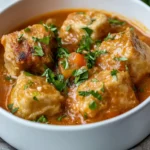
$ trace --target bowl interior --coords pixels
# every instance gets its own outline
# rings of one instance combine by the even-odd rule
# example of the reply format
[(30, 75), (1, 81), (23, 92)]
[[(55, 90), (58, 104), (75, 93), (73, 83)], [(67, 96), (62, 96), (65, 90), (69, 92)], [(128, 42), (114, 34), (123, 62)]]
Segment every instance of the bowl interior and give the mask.
[(127, 1), (127, 0), (99, 0), (71, 0), (54, 0), (56, 1), (50, 0), (44, 0), (44, 2), (40, 0), (30, 0), (30, 2), (28, 1), (18, 1), (15, 5), (11, 7), (6, 9), (0, 13), (1, 26), (0, 27), (0, 36), (7, 33), (11, 30), (17, 26), (34, 17), (49, 12), (62, 9), (75, 8), (88, 8), (92, 9), (92, 8), (96, 9), (105, 10), (111, 12), (116, 12), (130, 19), (131, 20), (137, 20), (140, 22), (149, 29), (150, 29), (150, 20), (149, 18), (150, 8), (140, 1), (134, 0)]

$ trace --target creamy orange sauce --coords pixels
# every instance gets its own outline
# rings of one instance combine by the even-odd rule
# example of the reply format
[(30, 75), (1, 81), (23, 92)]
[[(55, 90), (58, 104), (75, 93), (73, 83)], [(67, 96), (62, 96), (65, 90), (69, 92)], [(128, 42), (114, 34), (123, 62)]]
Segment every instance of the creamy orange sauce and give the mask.
[[(69, 98), (65, 101), (67, 101), (67, 105), (68, 106), (64, 107), (64, 111), (63, 113), (50, 118), (49, 119), (49, 123), (52, 124), (70, 125), (75, 124), (82, 124), (100, 121), (101, 120), (105, 120), (105, 119), (114, 117), (118, 115), (121, 115), (116, 111), (109, 111), (109, 110), (104, 113), (103, 114), (92, 119), (86, 119), (86, 121), (84, 120), (82, 116), (78, 114), (73, 114), (70, 110), (69, 112), (67, 108), (70, 107), (71, 103), (70, 99)], [(0, 86), (1, 84), (0, 91), (0, 96), (1, 94), (0, 102), (0, 106), (5, 109), (7, 109), (7, 100), (11, 89), (14, 83), (14, 81), (10, 82), (11, 81), (6, 80), (7, 75), (7, 71), (5, 70), (4, 63), (4, 50), (1, 44), (0, 46)], [(59, 28), (61, 26), (64, 20), (65, 20), (69, 13), (74, 12), (74, 10), (63, 10), (65, 11), (60, 11), (40, 16), (27, 22), (13, 30), (13, 31), (22, 29), (29, 25), (36, 24), (34, 23), (39, 23), (40, 21), (44, 21), (48, 19), (49, 18), (56, 20), (56, 24)], [(146, 76), (146, 77), (142, 79), (142, 80), (137, 86), (135, 91), (140, 102), (144, 101), (146, 98), (150, 96), (150, 76)], [(142, 31), (138, 30), (135, 29), (135, 31), (141, 40), (148, 44), (150, 47), (150, 37), (145, 37), (147, 36), (143, 35)], [(127, 27), (131, 27), (131, 25), (127, 23), (122, 27), (115, 28), (111, 31), (114, 32), (119, 32), (124, 31)], [(67, 117), (65, 117), (61, 120), (63, 121), (57, 121), (57, 118), (61, 115), (67, 115)], [(75, 92), (71, 89), (69, 89), (69, 94), (73, 96), (75, 96), (74, 93)], [(86, 11), (84, 10), (77, 10), (80, 11)]]

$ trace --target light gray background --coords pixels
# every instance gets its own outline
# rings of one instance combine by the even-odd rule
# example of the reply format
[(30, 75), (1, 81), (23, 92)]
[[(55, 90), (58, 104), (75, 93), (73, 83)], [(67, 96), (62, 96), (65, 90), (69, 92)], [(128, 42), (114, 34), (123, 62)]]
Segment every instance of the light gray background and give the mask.
[[(139, 144), (130, 150), (150, 150), (150, 136), (148, 137)], [(0, 138), (0, 150), (16, 150), (8, 144)], [(5, 8), (9, 5), (18, 0), (0, 0), (0, 11), (4, 8)]]

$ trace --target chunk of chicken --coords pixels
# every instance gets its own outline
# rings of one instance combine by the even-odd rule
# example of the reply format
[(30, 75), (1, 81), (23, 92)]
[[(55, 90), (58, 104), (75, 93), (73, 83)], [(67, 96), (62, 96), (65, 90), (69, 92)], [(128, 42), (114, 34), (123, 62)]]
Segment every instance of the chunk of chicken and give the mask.
[(99, 115), (112, 109), (116, 111), (117, 111), (118, 114), (122, 113), (134, 107), (139, 103), (132, 88), (132, 85), (130, 81), (129, 74), (126, 72), (118, 72), (115, 77), (111, 75), (111, 71), (102, 71), (96, 74), (88, 80), (80, 85), (76, 90), (76, 94), (73, 100), (72, 105), (73, 110), (80, 113), (84, 116), (85, 114), (89, 117), (92, 118), (99, 114)]
[(40, 115), (44, 115), (48, 117), (48, 116), (52, 116), (61, 112), (61, 105), (64, 99), (64, 98), (60, 93), (60, 92), (55, 89), (53, 85), (50, 84), (45, 81), (45, 78), (37, 76), (27, 74), (26, 72), (22, 72), (20, 76), (18, 77), (17, 82), (15, 86), (12, 90), (10, 97), (9, 103), (14, 105), (12, 106), (15, 108), (19, 108), (16, 114), (18, 116), (26, 119), (33, 120), (40, 116)]
[(115, 69), (124, 70), (128, 70), (133, 82), (135, 83), (139, 82), (139, 81), (142, 77), (148, 73), (150, 73), (150, 47), (146, 44), (138, 39), (137, 34), (136, 36), (135, 32), (128, 28), (128, 29), (123, 32), (122, 32), (115, 34), (109, 35), (110, 39), (107, 40), (101, 43), (100, 49), (105, 49), (109, 52), (107, 54), (103, 55), (98, 58), (97, 63), (103, 70), (108, 70)]
[(82, 38), (83, 35), (85, 35), (85, 31), (81, 28), (87, 27), (93, 30), (93, 32), (91, 36), (93, 40), (96, 40), (104, 36), (108, 33), (110, 28), (109, 25), (107, 16), (100, 12), (96, 11), (89, 11), (85, 12), (79, 12), (71, 13), (64, 22), (60, 30), (60, 37), (61, 37), (63, 42), (67, 44), (74, 44), (74, 45), (79, 43)]
[(40, 73), (44, 71), (44, 65), (46, 65), (50, 67), (53, 61), (52, 58), (52, 49), (54, 45), (53, 38), (53, 33), (49, 31), (46, 31), (45, 27), (43, 25), (37, 24), (36, 25), (30, 26), (24, 30), (19, 31), (6, 35), (2, 36), (1, 42), (5, 49), (4, 58), (5, 62), (5, 66), (8, 71), (10, 75), (18, 76), (20, 72), (20, 71), (24, 70), (33, 72), (34, 73)]

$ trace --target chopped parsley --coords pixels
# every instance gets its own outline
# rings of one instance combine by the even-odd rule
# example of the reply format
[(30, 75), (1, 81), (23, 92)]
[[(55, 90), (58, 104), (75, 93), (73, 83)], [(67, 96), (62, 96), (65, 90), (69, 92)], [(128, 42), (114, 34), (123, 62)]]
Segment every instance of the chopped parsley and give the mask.
[(83, 27), (85, 28), (81, 28), (86, 32), (87, 36), (91, 37), (90, 36), (92, 35), (93, 31), (93, 30), (87, 27)]
[(11, 113), (15, 114), (19, 109), (19, 107), (14, 108), (14, 104), (12, 104), (14, 103), (10, 104), (7, 106), (8, 108), (11, 112)]
[(81, 28), (86, 32), (86, 35), (82, 36), (82, 38), (80, 42), (79, 47), (76, 52), (78, 53), (82, 53), (82, 51), (85, 51), (83, 50), (88, 51), (89, 51), (91, 47), (91, 46), (93, 43), (93, 41), (91, 37), (90, 37), (93, 32), (93, 30), (87, 27), (83, 27), (85, 28)]
[(59, 47), (57, 51), (57, 57), (60, 58), (64, 58), (69, 57), (69, 51), (65, 48)]
[(114, 69), (111, 71), (111, 76), (113, 76), (115, 80), (117, 80), (117, 76), (118, 70)]
[(84, 117), (85, 120), (88, 119), (88, 116), (86, 112), (85, 112), (83, 117)]
[(104, 40), (104, 41), (113, 40), (115, 39), (115, 35), (112, 35), (110, 32), (105, 39)]
[(100, 88), (101, 92), (105, 93), (103, 92), (105, 92), (104, 82), (101, 89)]
[(28, 83), (24, 85), (24, 90), (28, 89), (30, 87), (35, 83), (30, 80), (27, 82)]
[(46, 36), (44, 37), (40, 39), (41, 38), (32, 37), (33, 41), (36, 42), (40, 42), (44, 44), (49, 45), (50, 41), (50, 36)]
[(96, 19), (92, 18), (89, 24), (88, 25), (94, 24), (93, 23), (94, 21), (95, 23)]
[(61, 61), (61, 65), (62, 65), (64, 69), (68, 69), (69, 68), (69, 64), (67, 58), (65, 58), (65, 59)]
[(19, 35), (19, 37), (17, 39), (17, 40), (20, 44), (23, 40), (23, 34)]
[(66, 27), (66, 31), (69, 31), (71, 29), (71, 25), (69, 25)]
[(6, 76), (5, 79), (5, 80), (9, 81), (14, 79), (10, 76)]
[(78, 86), (79, 85), (83, 82), (88, 79), (89, 75), (88, 74), (88, 70), (84, 68), (81, 68), (77, 70), (74, 70), (72, 74), (75, 78), (74, 83)]
[(102, 98), (101, 94), (98, 93), (98, 91), (91, 90), (89, 91), (80, 91), (78, 92), (80, 96), (86, 97), (87, 96), (91, 95), (99, 100), (102, 100)]
[(109, 18), (108, 20), (110, 24), (115, 25), (124, 25), (126, 23), (117, 19)]
[(99, 80), (95, 78), (94, 78), (90, 81), (95, 82), (99, 82)]
[(66, 116), (65, 114), (57, 118), (57, 121), (63, 121), (61, 120), (67, 116), (67, 114)]
[(39, 117), (36, 121), (36, 122), (41, 123), (47, 123), (48, 122), (48, 118), (47, 120), (46, 116), (43, 115)]
[(36, 46), (34, 46), (35, 53), (32, 55), (37, 56), (42, 56), (40, 57), (44, 56), (44, 53), (41, 45), (38, 41), (38, 45)]
[(130, 31), (134, 31), (134, 27), (130, 27)]
[(115, 57), (114, 60), (119, 61), (127, 61), (129, 59), (125, 57)]
[(24, 74), (27, 76), (32, 76), (34, 75), (26, 71), (24, 71)]
[(62, 74), (54, 74), (51, 69), (47, 68), (49, 69), (46, 69), (42, 76), (45, 76), (46, 77), (46, 81), (49, 83), (52, 83), (55, 87), (57, 90), (62, 91), (66, 89), (67, 83), (67, 79), (65, 82), (64, 77)]
[(31, 29), (28, 27), (23, 30), (26, 32), (31, 32)]
[(94, 101), (93, 101), (89, 104), (89, 108), (92, 110), (96, 110), (98, 107), (96, 102)]
[(129, 71), (128, 65), (125, 65), (125, 70), (128, 71)]
[(101, 44), (103, 42), (100, 40), (96, 40), (95, 43), (98, 48)]
[(38, 101), (38, 100), (37, 96), (33, 96), (33, 100)]
[(95, 50), (97, 51), (87, 53), (85, 56), (85, 57), (87, 61), (87, 65), (88, 69), (91, 69), (95, 64), (96, 60), (100, 55), (105, 54), (108, 52), (105, 50)]
[(58, 35), (58, 31), (57, 27), (53, 24), (47, 25), (48, 24), (43, 24), (44, 28), (45, 26), (46, 31), (50, 31), (54, 33), (56, 37)]

